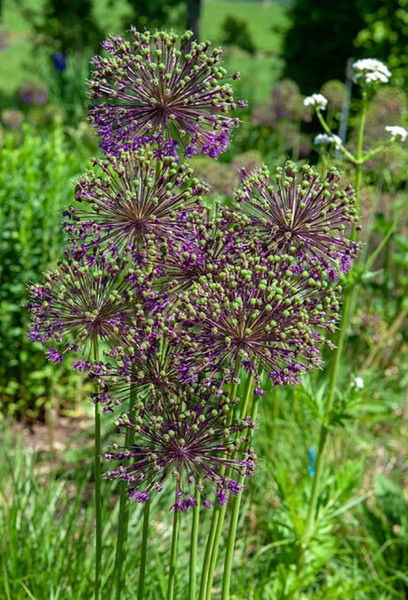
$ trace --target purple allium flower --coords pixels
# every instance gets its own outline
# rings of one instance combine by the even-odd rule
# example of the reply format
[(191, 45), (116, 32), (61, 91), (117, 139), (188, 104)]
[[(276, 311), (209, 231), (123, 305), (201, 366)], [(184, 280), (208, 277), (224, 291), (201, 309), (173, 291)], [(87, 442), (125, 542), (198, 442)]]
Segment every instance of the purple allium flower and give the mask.
[(1, 119), (2, 123), (6, 128), (15, 129), (21, 128), (23, 124), (24, 118), (22, 112), (16, 109), (6, 109), (1, 112)]
[(225, 266), (222, 272), (202, 277), (180, 296), (185, 316), (184, 327), (195, 341), (196, 352), (190, 352), (191, 364), (219, 373), (228, 367), (231, 373), (238, 358), (243, 366), (255, 376), (257, 387), (262, 387), (255, 367), (262, 367), (276, 384), (297, 383), (301, 374), (319, 364), (318, 346), (325, 341), (325, 330), (334, 331), (338, 308), (335, 292), (328, 284), (324, 270), (317, 259), (304, 259), (301, 264), (288, 255), (261, 257), (255, 251), (251, 257), (242, 256), (240, 265)]
[(43, 344), (52, 339), (62, 345), (61, 351), (49, 350), (48, 357), (54, 362), (59, 362), (67, 350), (86, 352), (87, 348), (91, 357), (92, 350), (99, 341), (111, 344), (119, 344), (122, 333), (132, 321), (134, 309), (132, 301), (135, 296), (134, 288), (126, 279), (124, 267), (119, 260), (107, 260), (101, 257), (96, 257), (93, 264), (68, 260), (61, 263), (57, 269), (45, 273), (43, 284), (30, 286), (31, 301), (27, 304), (33, 318), (30, 327), (29, 338), (33, 341), (39, 341)]
[(197, 211), (188, 216), (185, 222), (185, 234), (172, 239), (167, 245), (166, 253), (155, 270), (161, 285), (165, 284), (167, 292), (186, 289), (201, 277), (213, 272), (222, 271), (224, 265), (238, 263), (242, 255), (246, 250), (248, 242), (242, 234), (242, 220), (236, 217), (236, 211), (229, 208), (215, 204), (211, 212), (216, 214), (211, 215), (209, 210)]
[(220, 66), (221, 50), (215, 49), (207, 55), (210, 44), (192, 41), (192, 32), (187, 32), (179, 37), (175, 33), (157, 32), (139, 32), (132, 27), (132, 41), (128, 42), (113, 34), (102, 44), (108, 58), (94, 57), (93, 62), (95, 68), (92, 78), (88, 81), (90, 98), (99, 102), (91, 106), (89, 114), (91, 123), (103, 139), (102, 146), (111, 148), (140, 136), (148, 136), (155, 132), (162, 136), (163, 141), (175, 140), (179, 141), (186, 155), (190, 157), (200, 151), (214, 158), (227, 149), (231, 130), (238, 126), (238, 119), (226, 115), (243, 103), (235, 104), (231, 85), (221, 82), (225, 77), (225, 70)]
[(308, 255), (318, 257), (325, 266), (329, 260), (337, 269), (343, 256), (355, 258), (358, 246), (343, 235), (347, 226), (356, 222), (355, 196), (350, 186), (343, 190), (339, 188), (339, 173), (334, 168), (323, 178), (307, 164), (300, 169), (292, 162), (287, 162), (283, 168), (276, 169), (275, 182), (271, 181), (269, 171), (265, 166), (251, 174), (242, 184), (238, 190), (236, 196), (239, 208), (248, 218), (248, 234), (253, 238), (258, 238), (265, 250), (272, 252)]
[(35, 82), (28, 82), (20, 87), (18, 91), (18, 95), (20, 102), (24, 104), (36, 106), (40, 106), (46, 104), (48, 100), (48, 92), (45, 87)]
[(126, 414), (118, 420), (119, 430), (129, 429), (134, 431), (135, 441), (130, 447), (117, 450), (107, 454), (105, 458), (116, 460), (123, 464), (106, 474), (110, 478), (126, 481), (129, 487), (128, 492), (130, 498), (134, 497), (139, 501), (139, 494), (150, 494), (162, 490), (166, 480), (173, 479), (175, 484), (176, 502), (172, 508), (183, 512), (195, 503), (195, 487), (205, 500), (205, 494), (209, 492), (216, 495), (220, 502), (226, 501), (229, 492), (238, 493), (237, 483), (224, 473), (244, 474), (248, 472), (248, 465), (253, 463), (252, 453), (240, 451), (240, 433), (245, 427), (229, 423), (224, 401), (218, 399), (214, 401), (210, 395), (199, 397), (189, 392), (177, 396), (165, 395), (156, 397), (153, 402), (144, 402), (132, 420)]
[(133, 406), (141, 408), (147, 397), (154, 397), (158, 394), (169, 393), (177, 394), (180, 387), (188, 379), (185, 359), (186, 347), (180, 339), (182, 332), (171, 332), (172, 324), (160, 315), (144, 315), (138, 312), (136, 316), (137, 327), (131, 327), (129, 333), (124, 334), (123, 345), (105, 353), (114, 361), (106, 365), (96, 374), (100, 385), (100, 391), (96, 398), (108, 408), (130, 400)]
[(162, 161), (155, 160), (152, 149), (142, 148), (136, 152), (120, 152), (118, 157), (111, 157), (102, 160), (94, 159), (93, 163), (99, 172), (89, 171), (78, 180), (76, 187), (76, 198), (80, 204), (64, 212), (70, 218), (65, 227), (74, 242), (80, 244), (85, 251), (90, 247), (117, 253), (133, 253), (137, 251), (147, 254), (150, 247), (156, 247), (183, 230), (186, 215), (198, 207), (203, 193), (207, 192), (207, 187), (192, 177), (192, 170), (184, 164), (180, 165), (171, 157), (164, 157)]

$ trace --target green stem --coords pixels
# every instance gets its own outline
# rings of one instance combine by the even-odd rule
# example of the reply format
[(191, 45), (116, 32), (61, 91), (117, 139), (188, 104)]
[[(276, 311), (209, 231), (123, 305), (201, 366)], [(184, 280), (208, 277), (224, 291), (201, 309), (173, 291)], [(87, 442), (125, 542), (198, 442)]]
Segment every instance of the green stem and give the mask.
[[(212, 519), (206, 547), (205, 551), (203, 567), (200, 586), (200, 600), (205, 600), (207, 595), (206, 591), (207, 587), (208, 579), (211, 567), (211, 561), (213, 550), (215, 546), (215, 540), (221, 508), (217, 503), (213, 510)], [(228, 424), (232, 424), (233, 414), (233, 403), (237, 394), (238, 384), (234, 382), (238, 376), (241, 364), (241, 360), (237, 357), (234, 370), (234, 377), (229, 396), (231, 403), (230, 411), (228, 417)], [(220, 473), (222, 477), (225, 473), (225, 468), (221, 466)]]
[(144, 590), (145, 572), (146, 564), (147, 548), (147, 544), (149, 529), (150, 498), (144, 505), (143, 512), (143, 524), (141, 546), (141, 551), (139, 573), (139, 580), (138, 585), (137, 600), (144, 600)]
[[(363, 165), (365, 161), (363, 159), (363, 145), (364, 133), (368, 103), (366, 94), (363, 94), (362, 104), (357, 139), (356, 160), (355, 189), (357, 214), (360, 214), (360, 191), (362, 186), (363, 172)], [(356, 227), (353, 227), (352, 234), (352, 240), (355, 241), (357, 236), (357, 232)]]
[[(327, 124), (320, 110), (317, 110), (316, 113), (319, 121), (322, 127), (326, 134), (332, 136), (334, 135), (333, 133)], [(345, 147), (342, 143), (339, 147), (339, 148), (344, 155), (348, 160), (354, 164), (356, 164), (357, 160)]]
[[(325, 448), (330, 426), (330, 416), (333, 409), (336, 386), (341, 358), (344, 350), (348, 327), (352, 316), (353, 304), (352, 294), (354, 285), (345, 294), (337, 344), (331, 368), (329, 386), (324, 418), (320, 428), (318, 447), (316, 457), (315, 473), (313, 480), (311, 495), (302, 542), (301, 553), (308, 542), (313, 531), (315, 522), (317, 505), (320, 491), (320, 484), (325, 462)], [(364, 157), (363, 156), (363, 147), (364, 133), (368, 104), (367, 95), (363, 94), (357, 140), (356, 158), (352, 161), (356, 165), (355, 186), (357, 214), (360, 212), (359, 194), (362, 186)], [(357, 228), (353, 227), (351, 238), (355, 242), (357, 235)], [(324, 125), (324, 119), (317, 111), (320, 122)]]
[(198, 482), (196, 489), (196, 496), (197, 506), (194, 507), (193, 512), (193, 520), (192, 525), (190, 549), (189, 592), (189, 600), (195, 600), (196, 596), (196, 581), (197, 559), (198, 543), (199, 521), (200, 510), (201, 496), (197, 488), (201, 484)]
[[(95, 420), (94, 463), (95, 490), (94, 492), (95, 506), (95, 585), (94, 590), (95, 600), (99, 600), (101, 591), (101, 570), (102, 548), (102, 520), (101, 497), (101, 425), (100, 404), (96, 400), (94, 407)], [(94, 358), (95, 362), (99, 362), (99, 354), (97, 341), (95, 341), (94, 348)]]
[(344, 301), (338, 339), (331, 370), (327, 400), (325, 408), (325, 419), (321, 425), (320, 429), (318, 447), (316, 457), (315, 473), (313, 479), (311, 498), (308, 510), (303, 540), (304, 545), (308, 542), (315, 522), (317, 504), (320, 491), (320, 485), (322, 473), (324, 466), (324, 461), (325, 447), (329, 430), (329, 422), (331, 413), (333, 409), (336, 386), (340, 363), (343, 354), (347, 332), (350, 315), (351, 299), (350, 289), (345, 296)]
[[(125, 567), (128, 534), (129, 518), (129, 502), (127, 496), (127, 486), (125, 481), (120, 481), (120, 491), (118, 527), (116, 550), (114, 570), (116, 578), (116, 600), (120, 600), (123, 591), (125, 587), (126, 572)], [(134, 429), (127, 429), (125, 437), (125, 448), (132, 446), (134, 441)], [(132, 415), (133, 403), (133, 394), (131, 388), (129, 402), (129, 414)]]
[(175, 508), (174, 511), (173, 524), (172, 539), (171, 544), (170, 567), (169, 572), (168, 585), (167, 600), (174, 600), (175, 585), (176, 575), (176, 566), (177, 552), (179, 532), (180, 518), (180, 511)]
[(380, 243), (366, 261), (365, 264), (365, 271), (368, 271), (374, 263), (377, 257), (383, 249), (392, 235), (397, 224), (396, 222), (393, 222), (387, 232), (385, 236)]
[(116, 600), (120, 599), (122, 589), (124, 585), (122, 576), (123, 568), (124, 540), (124, 528), (125, 514), (127, 510), (126, 483), (122, 481), (120, 483), (120, 492), (118, 526), (115, 561), (114, 570), (116, 581), (116, 594), (115, 596)]
[[(210, 568), (209, 569), (207, 583), (207, 588), (205, 600), (209, 600), (211, 596), (211, 592), (213, 583), (215, 568), (217, 560), (220, 541), (224, 523), (227, 505), (220, 507), (218, 505), (218, 519), (211, 554)], [(242, 407), (241, 406), (240, 417), (242, 420), (247, 415), (249, 403), (251, 396), (253, 380), (252, 375), (248, 375), (245, 388)]]
[[(232, 568), (237, 528), (240, 508), (242, 497), (242, 491), (233, 499), (233, 504), (231, 518), (231, 522), (228, 535), (226, 555), (224, 567), (223, 583), (222, 588), (222, 600), (229, 600), (229, 595), (231, 582)], [(255, 423), (259, 401), (259, 396), (255, 395), (254, 394), (250, 416), (253, 424)], [(251, 427), (247, 432), (247, 440), (242, 446), (242, 450), (248, 450), (252, 442), (254, 430)], [(239, 485), (243, 486), (245, 479), (245, 474), (241, 473), (238, 480)]]

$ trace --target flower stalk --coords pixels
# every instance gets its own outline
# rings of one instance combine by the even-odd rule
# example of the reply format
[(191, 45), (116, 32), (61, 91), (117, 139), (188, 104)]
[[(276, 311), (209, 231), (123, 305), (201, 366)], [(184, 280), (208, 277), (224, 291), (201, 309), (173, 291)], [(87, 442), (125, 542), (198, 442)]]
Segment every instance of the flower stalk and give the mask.
[(146, 572), (147, 545), (149, 532), (150, 514), (150, 499), (144, 504), (143, 511), (143, 522), (142, 533), (141, 550), (140, 559), (139, 576), (137, 596), (137, 600), (143, 600), (144, 597), (145, 570)]
[(177, 553), (179, 536), (180, 520), (181, 511), (174, 510), (172, 531), (171, 548), (170, 559), (169, 572), (168, 583), (167, 600), (174, 600), (175, 596), (176, 575), (177, 565)]

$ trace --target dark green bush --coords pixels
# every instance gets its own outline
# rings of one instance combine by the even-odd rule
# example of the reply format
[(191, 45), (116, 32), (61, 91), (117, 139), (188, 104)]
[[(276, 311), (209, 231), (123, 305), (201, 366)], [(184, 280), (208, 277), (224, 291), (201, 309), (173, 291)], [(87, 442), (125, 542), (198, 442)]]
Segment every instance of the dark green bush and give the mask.
[(365, 24), (364, 17), (355, 0), (340, 0), (334, 3), (329, 3), (325, 0), (295, 0), (291, 12), (292, 26), (286, 36), (283, 49), (283, 58), (285, 62), (283, 76), (292, 79), (298, 83), (302, 92), (306, 94), (316, 92), (322, 84), (330, 79), (336, 79), (345, 80), (347, 62), (355, 51), (353, 44), (355, 37)]
[(392, 69), (394, 78), (400, 83), (408, 81), (408, 68), (406, 58), (406, 50), (408, 43), (408, 29), (405, 0), (340, 0), (331, 4), (325, 0), (295, 0), (290, 11), (292, 26), (285, 39), (282, 57), (285, 62), (283, 76), (295, 80), (305, 94), (316, 92), (324, 82), (330, 79), (345, 80), (347, 60), (365, 57), (376, 58), (386, 63)]
[(223, 34), (222, 43), (226, 45), (236, 46), (252, 55), (256, 54), (256, 46), (249, 30), (247, 22), (244, 20), (230, 15), (226, 17), (222, 25)]
[[(0, 382), (1, 412), (30, 416), (37, 416), (48, 402), (53, 387), (54, 397), (64, 393), (69, 374), (63, 366), (59, 373), (46, 362), (43, 350), (38, 349), (28, 340), (26, 329), (28, 317), (25, 307), (27, 300), (27, 285), (41, 281), (42, 272), (50, 265), (58, 261), (63, 247), (63, 237), (61, 226), (62, 209), (68, 205), (72, 197), (71, 179), (83, 169), (83, 159), (70, 149), (61, 128), (57, 125), (50, 131), (39, 134), (26, 125), (23, 129), (21, 139), (11, 134), (6, 137), (0, 152), (0, 219), (1, 223), (0, 246)], [(52, 381), (58, 382), (58, 390)]]

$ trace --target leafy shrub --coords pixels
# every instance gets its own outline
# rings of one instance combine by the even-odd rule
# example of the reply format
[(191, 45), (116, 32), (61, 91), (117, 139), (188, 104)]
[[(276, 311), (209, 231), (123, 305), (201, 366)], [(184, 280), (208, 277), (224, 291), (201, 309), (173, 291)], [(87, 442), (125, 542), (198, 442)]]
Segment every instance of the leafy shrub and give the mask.
[(229, 15), (225, 19), (222, 25), (223, 35), (222, 44), (236, 46), (252, 55), (256, 54), (256, 46), (253, 40), (246, 21), (242, 19)]
[[(0, 390), (3, 412), (15, 413), (36, 416), (51, 396), (51, 373), (42, 351), (35, 351), (31, 342), (27, 339), (26, 324), (28, 317), (24, 306), (27, 301), (27, 285), (38, 280), (44, 270), (61, 256), (63, 242), (60, 224), (61, 210), (69, 204), (72, 192), (68, 181), (83, 168), (82, 159), (67, 147), (67, 141), (60, 126), (56, 126), (48, 133), (37, 134), (29, 125), (23, 127), (21, 140), (10, 134), (5, 139), (3, 147), (0, 151), (0, 218), (2, 225), (0, 237)], [(67, 382), (67, 372), (62, 369), (57, 377), (53, 377), (63, 389)], [(53, 393), (58, 392), (54, 386)]]

